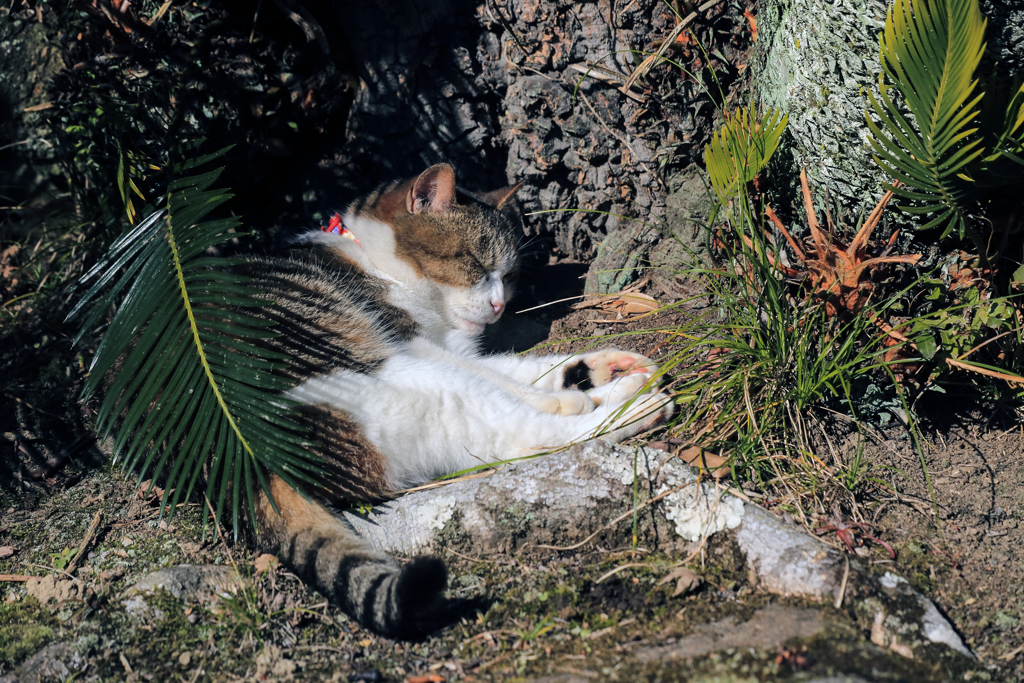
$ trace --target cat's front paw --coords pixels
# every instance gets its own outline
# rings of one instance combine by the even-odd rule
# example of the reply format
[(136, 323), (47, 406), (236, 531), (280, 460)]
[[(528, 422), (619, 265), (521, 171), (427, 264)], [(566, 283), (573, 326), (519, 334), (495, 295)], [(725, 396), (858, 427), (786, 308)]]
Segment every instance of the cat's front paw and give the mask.
[(531, 395), (528, 401), (541, 411), (549, 414), (566, 416), (587, 414), (593, 412), (599, 401), (591, 397), (585, 392), (573, 390), (565, 390), (547, 394)]
[(642, 373), (620, 375), (609, 382), (587, 392), (587, 394), (595, 404), (600, 405), (618, 406), (628, 401), (641, 393), (649, 393), (656, 387), (648, 386), (650, 375)]
[(647, 357), (637, 353), (611, 348), (583, 354), (569, 363), (565, 371), (564, 387), (574, 386), (580, 389), (586, 389), (602, 387), (621, 377), (633, 375), (646, 375), (644, 382), (658, 370), (657, 364)]
[(666, 421), (675, 413), (675, 405), (670, 396), (662, 392), (638, 396), (633, 402), (618, 408), (609, 407), (602, 409), (610, 412), (609, 421), (605, 423), (601, 432), (598, 437), (611, 443), (617, 443), (638, 433), (643, 430)]

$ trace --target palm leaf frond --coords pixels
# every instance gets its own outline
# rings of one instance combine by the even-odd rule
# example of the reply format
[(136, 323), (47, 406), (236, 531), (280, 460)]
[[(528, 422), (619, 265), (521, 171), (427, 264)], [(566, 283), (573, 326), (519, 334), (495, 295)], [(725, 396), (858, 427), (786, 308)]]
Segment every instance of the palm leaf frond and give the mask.
[[(879, 77), (879, 97), (869, 93), (870, 106), (878, 121), (866, 116), (876, 163), (907, 188), (886, 186), (898, 196), (915, 203), (901, 206), (906, 212), (932, 214), (930, 221), (920, 229), (944, 226), (944, 235), (956, 230), (961, 237), (969, 229), (966, 211), (969, 184), (973, 181), (968, 168), (985, 152), (978, 130), (979, 103), (985, 94), (979, 91), (975, 73), (985, 49), (984, 36), (986, 22), (974, 0), (897, 0), (890, 7), (880, 42), (880, 59), (885, 73)], [(914, 123), (910, 123), (889, 93), (892, 86), (885, 84), (885, 77), (898, 88)]]
[[(167, 477), (162, 506), (171, 512), (192, 494), (205, 468), (207, 497), (215, 502), (218, 521), (230, 503), (230, 517), (237, 534), (243, 502), (255, 514), (252, 492), (257, 484), (270, 496), (265, 473), (273, 472), (295, 487), (300, 481), (314, 484), (322, 471), (318, 459), (306, 449), (291, 403), (279, 394), (291, 384), (275, 371), (284, 367), (288, 358), (260, 343), (275, 334), (272, 323), (258, 313), (271, 303), (254, 295), (247, 277), (232, 270), (240, 260), (207, 256), (206, 251), (235, 237), (236, 218), (203, 220), (232, 197), (227, 192), (213, 188), (221, 169), (176, 178), (168, 183), (162, 208), (154, 208), (112, 245), (103, 259), (83, 277), (80, 285), (89, 287), (67, 318), (81, 318), (81, 335), (94, 328), (108, 309), (117, 308), (91, 364), (83, 396), (93, 395), (107, 377), (97, 419), (98, 432), (107, 437), (115, 428), (114, 457), (124, 468), (138, 472), (139, 482), (148, 477)], [(221, 155), (225, 150), (174, 165), (175, 172), (191, 171)]]
[(725, 122), (714, 134), (710, 144), (705, 147), (705, 162), (711, 182), (720, 203), (724, 206), (737, 197), (744, 186), (758, 175), (777, 148), (788, 121), (788, 116), (777, 110), (767, 111), (760, 120), (755, 113), (753, 107), (747, 107), (726, 116)]
[(991, 177), (978, 179), (988, 186), (998, 186), (1021, 181), (1021, 166), (1024, 166), (1024, 84), (1018, 76), (1007, 82), (993, 74), (986, 84), (987, 96), (983, 103), (982, 116), (987, 124), (986, 128), (990, 132), (989, 151), (983, 161), (984, 168)]

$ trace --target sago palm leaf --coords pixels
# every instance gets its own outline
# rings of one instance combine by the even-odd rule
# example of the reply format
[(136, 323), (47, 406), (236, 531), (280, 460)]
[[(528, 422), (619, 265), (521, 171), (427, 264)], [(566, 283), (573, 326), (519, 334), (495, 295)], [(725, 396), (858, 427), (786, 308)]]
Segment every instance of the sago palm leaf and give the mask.
[[(880, 43), (880, 59), (884, 72), (879, 78), (880, 93), (878, 98), (869, 92), (870, 103), (878, 122), (867, 116), (867, 123), (873, 135), (869, 138), (877, 163), (890, 175), (907, 187), (888, 186), (897, 196), (915, 202), (900, 208), (911, 213), (934, 214), (922, 229), (944, 226), (943, 236), (955, 230), (962, 237), (968, 228), (967, 205), (968, 185), (972, 180), (966, 168), (984, 152), (976, 121), (983, 93), (978, 92), (975, 72), (985, 48), (984, 37), (986, 23), (976, 0), (896, 0), (889, 10)], [(902, 95), (906, 108), (913, 117), (913, 124), (904, 116), (889, 94), (891, 86), (885, 83), (885, 74)]]
[(1001, 80), (994, 73), (986, 84), (987, 95), (982, 104), (982, 119), (985, 123), (983, 130), (990, 131), (989, 152), (982, 161), (984, 169), (990, 177), (981, 176), (977, 177), (978, 183), (987, 186), (996, 186), (1020, 182), (1024, 163), (1024, 86), (1019, 77), (1013, 79), (1007, 88), (1005, 79)]
[(247, 278), (231, 270), (240, 260), (207, 256), (206, 250), (238, 236), (231, 231), (239, 224), (235, 218), (202, 221), (209, 213), (230, 199), (231, 194), (211, 188), (222, 170), (195, 173), (193, 169), (221, 155), (222, 151), (176, 165), (175, 173), (194, 173), (169, 182), (161, 208), (150, 208), (147, 217), (129, 229), (111, 247), (103, 259), (84, 276), (79, 286), (90, 286), (67, 318), (81, 317), (81, 338), (111, 307), (117, 307), (90, 366), (83, 396), (89, 397), (105, 382), (96, 426), (104, 439), (116, 428), (113, 457), (126, 469), (137, 471), (139, 479), (166, 477), (162, 508), (172, 513), (179, 502), (189, 499), (201, 477), (206, 477), (206, 494), (221, 519), (227, 505), (237, 535), (243, 503), (254, 514), (253, 488), (259, 483), (270, 497), (265, 472), (274, 472), (294, 486), (301, 480), (315, 485), (320, 469), (316, 457), (306, 450), (290, 403), (278, 394), (291, 383), (274, 372), (288, 359), (260, 343), (275, 335), (271, 323), (257, 314), (270, 303), (255, 296)]
[(744, 186), (758, 175), (777, 148), (789, 118), (778, 110), (766, 112), (764, 118), (759, 120), (752, 107), (747, 107), (726, 116), (725, 122), (714, 134), (710, 144), (705, 147), (705, 162), (712, 185), (720, 203), (724, 206), (737, 197)]

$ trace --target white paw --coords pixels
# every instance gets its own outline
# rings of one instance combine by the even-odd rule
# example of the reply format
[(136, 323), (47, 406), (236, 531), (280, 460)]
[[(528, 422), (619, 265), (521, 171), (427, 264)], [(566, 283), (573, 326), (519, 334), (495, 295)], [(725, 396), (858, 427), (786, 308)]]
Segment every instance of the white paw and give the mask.
[(560, 391), (551, 395), (558, 400), (558, 411), (554, 414), (565, 415), (579, 415), (589, 413), (594, 411), (597, 403), (586, 393), (579, 391)]
[(675, 405), (667, 394), (661, 392), (654, 394), (644, 394), (631, 403), (623, 407), (614, 408), (610, 407), (605, 408), (609, 413), (610, 421), (606, 423), (604, 431), (596, 436), (606, 441), (616, 443), (669, 419), (675, 411)]
[(655, 391), (657, 386), (647, 386), (651, 376), (645, 373), (637, 373), (620, 376), (605, 384), (587, 392), (593, 402), (599, 405), (619, 406), (641, 393), (649, 393)]
[(591, 384), (595, 387), (600, 387), (619, 377), (633, 375), (646, 375), (650, 376), (657, 372), (658, 366), (647, 357), (636, 353), (611, 348), (584, 354), (580, 358), (590, 370), (589, 377)]
[(581, 391), (566, 390), (547, 394), (539, 394), (531, 401), (535, 407), (544, 412), (555, 415), (562, 415), (566, 416), (587, 414), (594, 411), (597, 404), (589, 395)]

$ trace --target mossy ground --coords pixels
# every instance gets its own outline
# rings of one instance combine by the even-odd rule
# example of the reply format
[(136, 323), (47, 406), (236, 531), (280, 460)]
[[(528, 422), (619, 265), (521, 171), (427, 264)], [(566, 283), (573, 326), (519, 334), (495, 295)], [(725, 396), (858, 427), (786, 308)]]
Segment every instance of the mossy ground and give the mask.
[[(765, 594), (748, 585), (746, 570), (728, 539), (714, 540), (690, 566), (703, 580), (698, 591), (672, 598), (674, 582), (658, 584), (678, 563), (656, 552), (591, 548), (572, 553), (524, 553), (477, 558), (453, 553), (445, 558), (451, 568), (450, 597), (490, 599), (481, 611), (421, 642), (398, 642), (369, 634), (279, 566), (259, 575), (252, 569), (255, 557), (242, 543), (230, 547), (203, 531), (199, 510), (185, 507), (168, 526), (159, 524), (157, 500), (142, 496), (117, 473), (98, 469), (75, 486), (42, 500), (34, 512), (19, 511), (12, 497), (4, 495), (5, 523), (2, 541), (18, 550), (0, 562), (0, 572), (50, 574), (54, 555), (80, 544), (97, 509), (104, 509), (104, 521), (77, 573), (84, 597), (42, 606), (18, 583), (2, 583), (0, 600), (0, 673), (9, 672), (46, 644), (67, 643), (87, 665), (80, 680), (209, 681), (242, 680), (438, 680), (524, 681), (562, 674), (610, 680), (721, 681), (802, 680), (813, 675), (879, 672), (872, 680), (948, 681), (948, 664), (913, 662), (871, 645), (846, 611), (825, 610), (825, 628), (815, 637), (790, 639), (778, 647), (711, 648), (704, 656), (648, 661), (642, 654), (710, 631), (721, 636), (771, 604), (803, 607)], [(150, 570), (182, 563), (228, 563), (233, 559), (240, 569), (245, 587), (229, 602), (189, 604), (165, 592), (146, 598), (165, 618), (130, 615), (121, 597), (127, 588)]]

